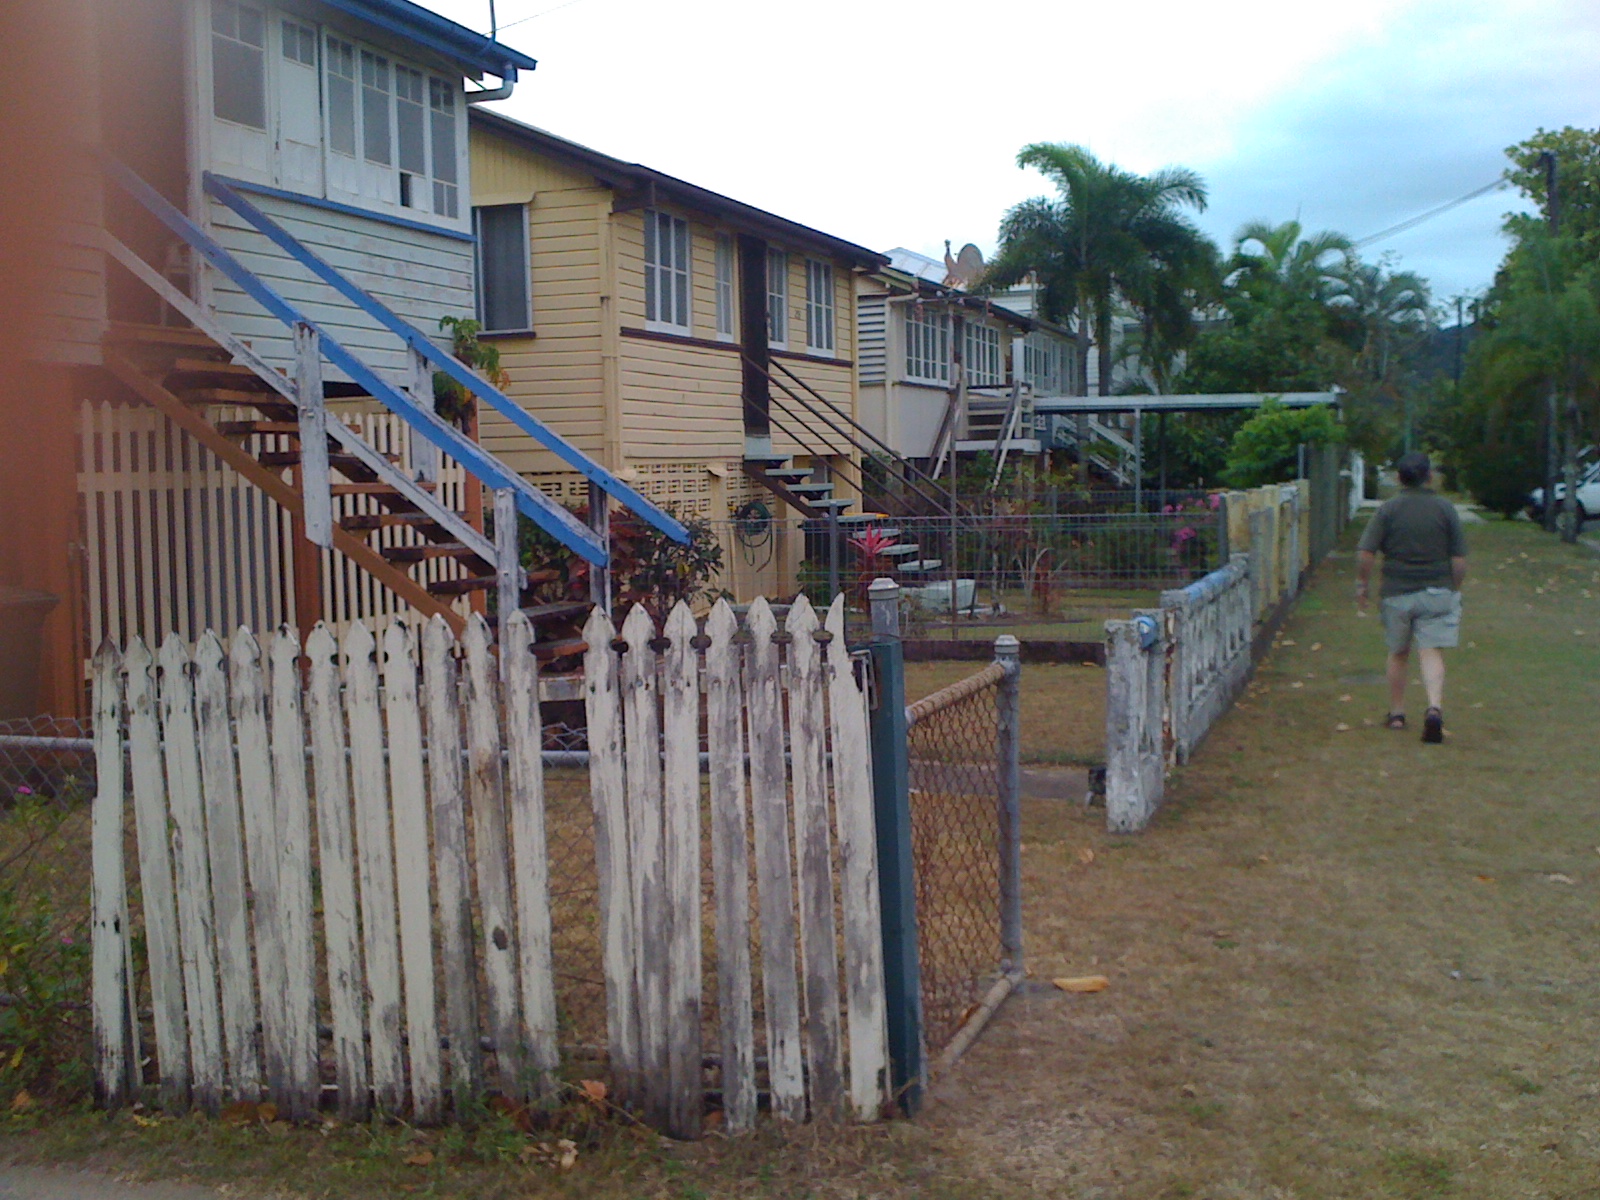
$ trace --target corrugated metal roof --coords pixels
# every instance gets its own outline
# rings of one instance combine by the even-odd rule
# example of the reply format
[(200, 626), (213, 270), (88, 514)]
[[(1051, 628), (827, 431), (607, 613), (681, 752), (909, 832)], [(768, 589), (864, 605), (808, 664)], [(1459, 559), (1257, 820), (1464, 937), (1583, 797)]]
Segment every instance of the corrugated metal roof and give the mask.
[(424, 45), (458, 62), (475, 72), (485, 72), (503, 80), (514, 78), (519, 70), (531, 71), (537, 66), (536, 60), (408, 0), (321, 0), (330, 6)]
[(947, 270), (944, 262), (903, 247), (897, 247), (886, 252), (891, 264), (894, 268), (936, 284), (943, 284), (946, 278)]

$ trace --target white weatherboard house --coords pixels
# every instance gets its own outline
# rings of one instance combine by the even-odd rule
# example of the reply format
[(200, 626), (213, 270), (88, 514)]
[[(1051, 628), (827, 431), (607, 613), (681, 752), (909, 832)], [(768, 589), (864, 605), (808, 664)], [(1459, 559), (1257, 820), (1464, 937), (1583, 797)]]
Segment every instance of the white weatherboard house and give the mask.
[[(26, 564), (5, 581), (56, 602), (44, 629), (39, 702), (61, 715), (83, 709), (82, 665), (99, 643), (232, 628), (441, 618), (459, 631), (494, 598), (501, 617), (522, 605), (527, 578), (518, 561), (515, 512), (591, 563), (596, 598), (603, 598), (610, 552), (606, 512), (613, 501), (680, 541), (684, 527), (453, 356), (440, 319), (474, 316), (477, 266), (468, 152), (468, 105), (507, 96), (534, 59), (404, 0), (56, 0), (79, 34), (61, 49), (87, 115), (79, 185), (60, 216), (59, 261), (40, 304), (39, 380), (0, 398), (0, 440), (37, 446), (23, 474), (52, 517), (25, 548), (0, 540), (0, 558)], [(491, 410), (587, 483), (587, 524), (475, 441), (477, 409)], [(434, 413), (437, 375), (455, 380), (448, 413)]]
[[(383, 303), (425, 331), (436, 331), (440, 316), (474, 314), (474, 251), (466, 110), (475, 99), (504, 97), (533, 60), (403, 0), (339, 0), (271, 6), (228, 0), (201, 0), (189, 6), (191, 145), (188, 206), (244, 264), (343, 337), (349, 349), (371, 351), (373, 366), (398, 370), (404, 362), (397, 343), (341, 298), (299, 282), (304, 275), (232, 210), (205, 190), (206, 172), (222, 179)], [(235, 287), (206, 270), (199, 297), (271, 361), (292, 356), (285, 331)], [(500, 86), (466, 88), (465, 79), (494, 75)]]

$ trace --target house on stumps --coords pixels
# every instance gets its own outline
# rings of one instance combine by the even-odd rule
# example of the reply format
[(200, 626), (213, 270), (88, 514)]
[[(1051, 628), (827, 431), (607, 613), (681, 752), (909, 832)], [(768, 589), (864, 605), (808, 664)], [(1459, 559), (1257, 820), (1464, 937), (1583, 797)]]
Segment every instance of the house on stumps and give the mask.
[[(671, 539), (687, 536), (679, 522), (454, 356), (448, 319), (473, 317), (477, 287), (468, 115), (474, 104), (507, 96), (534, 59), (404, 0), (64, 0), (55, 16), (56, 72), (72, 79), (73, 120), (51, 146), (56, 200), (40, 220), (52, 244), (26, 308), (25, 370), (11, 369), (0, 389), (5, 518), (0, 524), (0, 583), (10, 629), (29, 622), (31, 654), (7, 654), (6, 717), (83, 711), (85, 658), (102, 639), (157, 641), (169, 634), (364, 619), (370, 626), (439, 615), (459, 629), (472, 610), (518, 608), (526, 581), (515, 536), (520, 515), (590, 563), (597, 593), (606, 586), (608, 506), (623, 506)], [(477, 424), (491, 415), (582, 481), (587, 520), (548, 496), (476, 440)]]

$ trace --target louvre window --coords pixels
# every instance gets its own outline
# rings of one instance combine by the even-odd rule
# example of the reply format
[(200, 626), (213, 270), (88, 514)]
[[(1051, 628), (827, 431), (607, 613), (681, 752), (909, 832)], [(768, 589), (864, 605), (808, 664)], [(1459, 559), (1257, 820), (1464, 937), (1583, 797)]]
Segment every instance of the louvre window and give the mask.
[(782, 251), (769, 249), (767, 261), (767, 298), (768, 340), (770, 345), (781, 347), (788, 345), (788, 255)]
[(835, 348), (835, 316), (833, 268), (830, 264), (809, 259), (806, 264), (806, 316), (808, 348), (813, 351), (831, 354)]
[(734, 240), (729, 234), (719, 234), (716, 239), (715, 256), (716, 334), (722, 338), (733, 338), (735, 330), (735, 286), (736, 254)]
[(687, 333), (691, 324), (689, 303), (690, 257), (690, 239), (687, 221), (653, 209), (644, 212), (644, 240), (646, 324)]
[(1004, 382), (1000, 335), (999, 330), (968, 320), (965, 325), (964, 344), (964, 356), (969, 382), (976, 386), (995, 386)]
[(950, 376), (950, 318), (947, 312), (928, 310), (917, 304), (907, 305), (905, 322), (906, 344), (906, 378), (914, 380), (943, 384), (948, 384)]

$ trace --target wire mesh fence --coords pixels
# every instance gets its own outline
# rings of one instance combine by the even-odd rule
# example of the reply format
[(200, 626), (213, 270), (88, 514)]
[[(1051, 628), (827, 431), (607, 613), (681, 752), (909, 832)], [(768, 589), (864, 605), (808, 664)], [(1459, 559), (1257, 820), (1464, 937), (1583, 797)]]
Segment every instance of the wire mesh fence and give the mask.
[(936, 1055), (950, 1044), (1006, 967), (1002, 931), (1002, 768), (997, 736), (997, 708), (1006, 669), (997, 662), (908, 708), (910, 800), (925, 1038), (930, 1053)]
[(18, 796), (42, 796), (67, 801), (92, 795), (94, 786), (94, 759), (87, 720), (47, 716), (0, 720), (0, 805)]

